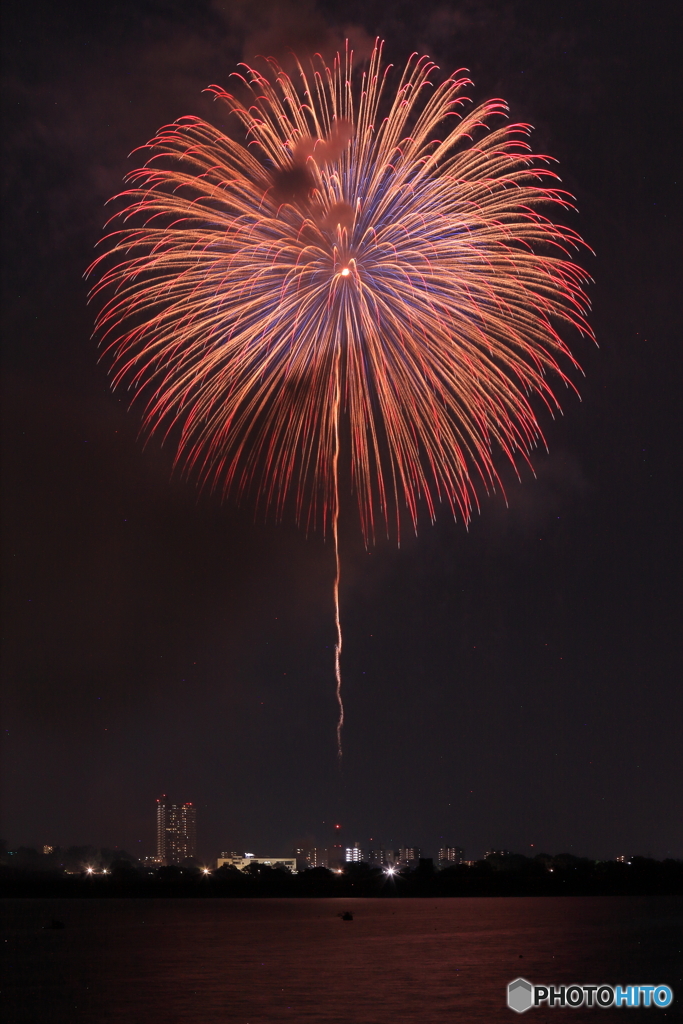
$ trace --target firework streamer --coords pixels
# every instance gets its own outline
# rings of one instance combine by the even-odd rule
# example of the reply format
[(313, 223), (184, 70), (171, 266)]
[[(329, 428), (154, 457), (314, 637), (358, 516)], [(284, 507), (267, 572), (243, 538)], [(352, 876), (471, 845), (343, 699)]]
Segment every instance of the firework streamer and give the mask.
[(440, 503), (466, 523), (478, 505), (478, 492), (501, 488), (495, 460), (501, 455), (516, 466), (544, 442), (532, 400), (552, 414), (558, 410), (557, 385), (572, 387), (567, 371), (578, 366), (564, 337), (568, 330), (590, 336), (585, 273), (572, 257), (583, 244), (577, 233), (550, 216), (573, 209), (573, 198), (562, 189), (550, 158), (530, 152), (530, 125), (507, 123), (507, 105), (497, 98), (468, 110), (468, 79), (461, 71), (443, 79), (428, 57), (411, 56), (393, 93), (379, 43), (361, 74), (355, 74), (349, 48), (328, 67), (319, 57), (291, 78), (271, 59), (262, 71), (243, 65), (233, 94), (215, 86), (209, 89), (237, 120), (232, 136), (193, 116), (162, 128), (145, 148), (145, 165), (131, 172), (91, 273), (99, 306), (95, 327), (116, 388), (126, 387), (142, 407), (144, 430), (159, 430), (177, 443), (177, 461), (204, 486), (242, 494), (250, 490), (280, 519), (290, 498), (298, 521), (331, 532), (335, 554), (334, 610), (338, 750), (342, 732), (339, 522), (341, 472), (349, 470), (365, 543), (372, 543), (378, 528), (399, 534), (402, 515), (416, 528), (420, 507), (432, 520)]
[(334, 608), (336, 634), (335, 649), (335, 663), (336, 697), (338, 705), (338, 719), (336, 732), (338, 757), (342, 758), (342, 732), (344, 721), (344, 707), (342, 697), (341, 663), (342, 639), (339, 599), (339, 589), (341, 569), (338, 532), (339, 514), (339, 483), (338, 479), (339, 441), (339, 430), (341, 391), (339, 373), (339, 350), (338, 348), (334, 374), (334, 403), (333, 407), (334, 425), (333, 472), (333, 497), (332, 526), (335, 555)]

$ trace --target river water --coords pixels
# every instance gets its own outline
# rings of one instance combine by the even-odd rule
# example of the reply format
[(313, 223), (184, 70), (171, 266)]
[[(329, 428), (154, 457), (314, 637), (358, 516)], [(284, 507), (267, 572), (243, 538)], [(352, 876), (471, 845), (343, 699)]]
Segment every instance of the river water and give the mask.
[[(534, 1024), (571, 1021), (622, 1022), (683, 1020), (683, 900), (660, 898), (458, 898), (440, 899), (9, 900), (3, 901), (3, 1020), (8, 1024), (263, 1024), (288, 1021), (345, 1024), (433, 1024), (527, 1020)], [(506, 1008), (506, 984), (520, 975), (535, 984), (667, 984), (674, 989), (674, 1002), (666, 1009), (532, 1009), (526, 1018)], [(53, 918), (64, 922), (64, 929), (45, 929)], [(339, 914), (351, 910), (353, 921), (343, 921)]]

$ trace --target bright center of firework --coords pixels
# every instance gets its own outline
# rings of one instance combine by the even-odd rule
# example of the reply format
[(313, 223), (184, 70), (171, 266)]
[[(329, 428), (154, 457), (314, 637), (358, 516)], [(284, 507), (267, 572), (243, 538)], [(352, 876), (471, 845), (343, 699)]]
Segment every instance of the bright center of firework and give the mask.
[(349, 276), (350, 272), (349, 268), (347, 267), (346, 267), (341, 270), (341, 276), (345, 277)]

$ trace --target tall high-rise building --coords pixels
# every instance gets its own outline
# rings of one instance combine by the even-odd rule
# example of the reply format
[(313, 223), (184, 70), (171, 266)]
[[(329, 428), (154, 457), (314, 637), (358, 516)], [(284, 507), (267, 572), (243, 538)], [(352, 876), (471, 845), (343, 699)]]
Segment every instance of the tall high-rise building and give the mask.
[(170, 802), (164, 793), (157, 801), (157, 860), (164, 864), (180, 864), (184, 859), (196, 857), (196, 809), (191, 802), (179, 805)]

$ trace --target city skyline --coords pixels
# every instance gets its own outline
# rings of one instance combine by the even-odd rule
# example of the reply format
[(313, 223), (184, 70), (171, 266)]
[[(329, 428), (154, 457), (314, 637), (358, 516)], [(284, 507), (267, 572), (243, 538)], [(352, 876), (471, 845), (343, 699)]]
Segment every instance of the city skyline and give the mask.
[[(348, 858), (346, 850), (337, 848), (298, 848), (283, 854), (258, 855), (250, 851), (224, 850), (215, 855), (200, 858), (184, 857), (178, 861), (152, 856), (135, 856), (125, 849), (98, 848), (88, 844), (64, 847), (44, 845), (41, 850), (24, 847), (9, 850), (6, 843), (0, 843), (0, 856), (5, 882), (11, 886), (14, 871), (25, 877), (32, 875), (46, 879), (59, 876), (106, 876), (112, 873), (121, 880), (121, 873), (134, 866), (140, 874), (161, 878), (181, 878), (186, 871), (188, 878), (209, 874), (224, 867), (235, 868), (243, 872), (252, 866), (272, 868), (282, 867), (293, 873), (324, 869), (334, 875), (358, 870), (380, 872), (390, 875), (399, 871), (404, 877), (415, 872), (448, 872), (455, 868), (473, 868), (487, 863), (495, 871), (524, 871), (524, 865), (535, 864), (537, 869), (552, 873), (557, 869), (566, 870), (572, 867), (611, 864), (640, 870), (659, 863), (675, 876), (683, 865), (683, 859), (667, 858), (660, 860), (634, 852), (622, 853), (603, 860), (579, 856), (563, 851), (541, 851), (487, 850), (482, 856), (467, 858), (462, 847), (452, 851), (452, 856), (436, 858), (419, 849), (420, 856), (404, 856), (409, 850), (384, 850), (381, 858), (361, 851), (360, 844), (353, 845), (359, 856)], [(163, 874), (166, 868), (174, 869), (174, 875)]]
[[(376, 835), (358, 839), (358, 831), (339, 823), (324, 823), (320, 836), (329, 835), (329, 840), (294, 842), (284, 839), (264, 844), (260, 842), (233, 843), (219, 842), (213, 847), (197, 844), (197, 805), (191, 801), (176, 803), (164, 793), (153, 803), (154, 819), (149, 814), (147, 838), (130, 845), (113, 843), (111, 849), (124, 849), (142, 862), (180, 865), (185, 859), (208, 864), (222, 858), (246, 863), (248, 859), (267, 864), (294, 859), (310, 867), (336, 867), (356, 863), (378, 866), (415, 867), (421, 858), (426, 857), (442, 868), (460, 863), (471, 864), (486, 858), (522, 855), (531, 858), (539, 855), (554, 856), (564, 853), (586, 859), (623, 861), (634, 856), (652, 858), (651, 843), (637, 847), (624, 844), (599, 857), (595, 853), (571, 842), (551, 853), (549, 849), (533, 843), (526, 848), (496, 842), (466, 849), (454, 841), (456, 829), (447, 838), (443, 834), (426, 836), (420, 845), (401, 843), (401, 839), (380, 840)], [(56, 850), (87, 846), (98, 847), (98, 843), (44, 842), (39, 840), (31, 847), (49, 856)], [(248, 836), (250, 828), (242, 827), (241, 833)], [(20, 843), (14, 846), (29, 848), (32, 844)]]

